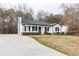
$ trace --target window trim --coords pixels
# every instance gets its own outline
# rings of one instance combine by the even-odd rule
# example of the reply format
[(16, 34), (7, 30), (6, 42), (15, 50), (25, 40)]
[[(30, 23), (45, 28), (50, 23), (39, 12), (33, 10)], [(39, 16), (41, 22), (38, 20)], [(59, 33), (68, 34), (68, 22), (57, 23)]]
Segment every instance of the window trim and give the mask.
[(37, 31), (37, 26), (32, 26), (32, 31)]
[(59, 32), (59, 27), (55, 27), (55, 31), (58, 32)]
[(45, 27), (45, 31), (49, 31), (49, 27)]

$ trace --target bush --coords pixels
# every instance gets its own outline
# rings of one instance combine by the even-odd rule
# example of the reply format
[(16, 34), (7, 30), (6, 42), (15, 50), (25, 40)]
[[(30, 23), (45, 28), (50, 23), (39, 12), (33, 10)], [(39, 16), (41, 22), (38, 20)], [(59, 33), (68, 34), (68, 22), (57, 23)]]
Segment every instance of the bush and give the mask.
[(55, 35), (60, 35), (61, 33), (60, 32), (56, 32), (56, 33), (53, 34)]
[(63, 32), (57, 32), (52, 34), (56, 35), (65, 35), (65, 33)]
[(62, 31), (61, 35), (65, 35), (64, 31), (63, 33)]
[(49, 35), (51, 35), (51, 33), (45, 32), (44, 33), (44, 34)]
[(30, 32), (26, 32), (28, 33), (24, 32), (23, 31), (22, 35), (40, 35), (40, 33)]
[(53, 34), (56, 35), (74, 35), (78, 33), (76, 32), (69, 32), (65, 33), (63, 32), (59, 33), (61, 32), (57, 32)]
[(66, 36), (67, 35), (75, 35), (77, 33), (75, 32), (67, 32)]

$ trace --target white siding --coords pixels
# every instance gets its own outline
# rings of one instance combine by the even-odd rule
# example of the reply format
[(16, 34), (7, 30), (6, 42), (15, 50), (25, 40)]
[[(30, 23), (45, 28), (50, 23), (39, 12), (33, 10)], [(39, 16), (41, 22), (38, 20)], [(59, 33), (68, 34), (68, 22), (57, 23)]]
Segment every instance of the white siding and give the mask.
[(62, 31), (62, 26), (58, 24), (57, 24), (53, 26), (52, 29), (52, 34), (53, 32), (57, 32), (57, 31), (54, 30), (56, 29), (54, 28), (59, 27), (59, 31), (58, 32), (63, 32)]
[(43, 25), (41, 28), (41, 34), (44, 34), (45, 30), (45, 27)]
[[(22, 32), (39, 32), (38, 26), (39, 27), (41, 27), (41, 34), (44, 34), (45, 30), (45, 27), (49, 27), (49, 31), (46, 32), (51, 33), (51, 27), (49, 26), (44, 26), (34, 25), (23, 25)], [(32, 28), (33, 26), (36, 27), (37, 27), (37, 31), (32, 31)], [(28, 31), (28, 27), (27, 29), (28, 26), (32, 27), (30, 29), (31, 31)], [(24, 26), (26, 26), (26, 31), (24, 31)]]
[(68, 26), (64, 26), (63, 24), (62, 28), (62, 32), (66, 33), (68, 30)]
[(49, 26), (49, 30), (48, 33), (52, 33), (52, 27)]
[[(22, 30), (22, 32), (35, 32), (39, 32), (38, 27), (41, 27), (41, 34), (44, 34), (45, 30), (45, 27), (49, 27), (49, 31), (46, 32), (51, 33), (57, 32), (55, 31), (55, 27), (59, 27), (59, 32), (62, 32), (62, 26), (58, 24), (54, 25), (53, 27), (47, 26), (41, 26), (37, 25), (39, 26), (35, 25), (23, 25)], [(37, 31), (32, 31), (32, 26), (36, 26), (35, 27), (37, 26)], [(26, 26), (26, 30), (27, 31), (24, 31), (24, 26)], [(30, 31), (28, 31), (28, 28), (27, 27), (30, 26)]]
[[(38, 32), (38, 28), (37, 31), (32, 31), (32, 26), (35, 26), (36, 27), (35, 25), (23, 25), (22, 31), (23, 30), (23, 32)], [(24, 26), (26, 26), (26, 31), (24, 31)], [(29, 30), (28, 26), (30, 26), (30, 31)], [(38, 27), (38, 26), (37, 26)]]

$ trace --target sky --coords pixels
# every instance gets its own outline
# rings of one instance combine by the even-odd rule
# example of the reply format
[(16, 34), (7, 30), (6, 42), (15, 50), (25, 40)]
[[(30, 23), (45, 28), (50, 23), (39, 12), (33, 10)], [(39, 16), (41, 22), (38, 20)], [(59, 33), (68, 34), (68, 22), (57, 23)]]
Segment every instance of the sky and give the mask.
[(62, 12), (62, 8), (60, 8), (61, 4), (62, 3), (27, 3), (29, 4), (27, 5), (32, 7), (34, 11), (39, 12), (40, 10), (44, 10), (46, 12), (56, 14), (61, 14)]
[(73, 2), (78, 3), (79, 3), (79, 0), (0, 0), (0, 2), (5, 3), (9, 2), (12, 3), (26, 3), (24, 2), (28, 3), (26, 2), (31, 3), (75, 3)]
[[(38, 11), (42, 10), (49, 13), (57, 14), (61, 14), (62, 12), (62, 8), (60, 8), (61, 4), (62, 3), (23, 3), (26, 4), (26, 7), (31, 8), (32, 8), (35, 13), (40, 12)], [(6, 8), (10, 8), (14, 6), (18, 6), (16, 5), (20, 3), (14, 3), (16, 4), (12, 3), (14, 4), (10, 3), (2, 3), (1, 6)], [(20, 4), (22, 4), (21, 2)]]
[[(8, 3), (16, 5), (16, 4), (20, 3), (24, 3), (28, 4), (29, 8), (30, 7), (35, 11), (33, 12), (38, 12), (40, 10), (45, 10), (43, 11), (51, 13), (56, 14), (62, 14), (62, 8), (60, 8), (61, 4), (66, 2), (69, 3), (73, 3), (75, 2), (73, 1), (78, 2), (78, 0), (61, 0), (63, 1), (59, 0), (0, 0), (0, 3), (4, 3), (2, 4)], [(10, 5), (10, 7), (11, 7), (11, 6)]]

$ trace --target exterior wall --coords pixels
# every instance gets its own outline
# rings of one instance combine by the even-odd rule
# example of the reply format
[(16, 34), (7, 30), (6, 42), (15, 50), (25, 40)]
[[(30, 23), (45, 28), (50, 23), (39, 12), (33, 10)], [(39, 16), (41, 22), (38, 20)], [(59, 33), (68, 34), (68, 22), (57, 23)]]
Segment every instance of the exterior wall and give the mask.
[[(44, 34), (45, 30), (45, 27), (49, 27), (49, 31), (46, 32), (50, 33), (50, 28), (51, 30), (50, 26), (46, 26), (34, 25), (23, 25), (22, 30), (22, 32), (32, 32), (38, 33), (39, 31), (38, 27), (41, 27), (41, 34)], [(37, 31), (32, 31), (32, 26), (37, 26)], [(26, 26), (26, 30), (27, 31), (24, 31), (24, 26)], [(30, 26), (30, 31), (28, 31), (28, 28), (27, 27)]]
[[(23, 25), (22, 30), (22, 32), (36, 32), (37, 34), (38, 30), (37, 28), (37, 31), (32, 31), (32, 26), (36, 26), (37, 25)], [(26, 26), (26, 31), (24, 31), (24, 27)], [(30, 31), (28, 30), (28, 26), (30, 26)], [(38, 27), (39, 26), (37, 26), (37, 27)]]
[(52, 28), (51, 32), (54, 33), (58, 31), (55, 31), (55, 27), (59, 27), (59, 31), (57, 32), (62, 32), (62, 26), (58, 24), (57, 24), (52, 27), (50, 28)]
[(48, 33), (52, 33), (52, 27), (49, 27), (49, 29)]
[(68, 31), (68, 26), (64, 26), (63, 24), (62, 28), (62, 32), (67, 33)]
[(53, 27), (49, 26), (49, 31), (46, 32), (51, 33), (52, 33), (52, 28)]
[(43, 25), (41, 28), (41, 34), (44, 34), (45, 30), (45, 27)]
[[(45, 27), (49, 27), (49, 31), (46, 32), (51, 33), (56, 33), (55, 28), (55, 27), (59, 27), (59, 32), (67, 32), (68, 28), (67, 30), (67, 27), (59, 25), (60, 24), (56, 24), (56, 25), (52, 27), (48, 26), (41, 26), (37, 25), (39, 26), (35, 25), (21, 25), (22, 27), (21, 28), (23, 29), (19, 29), (22, 31), (20, 32), (33, 32), (38, 33), (39, 31), (38, 27), (41, 27), (41, 34), (44, 34), (45, 30)], [(37, 31), (32, 31), (32, 26), (37, 26)], [(24, 26), (26, 26), (26, 30), (27, 31), (24, 31)], [(28, 31), (28, 28), (27, 27), (30, 26), (30, 31)]]

